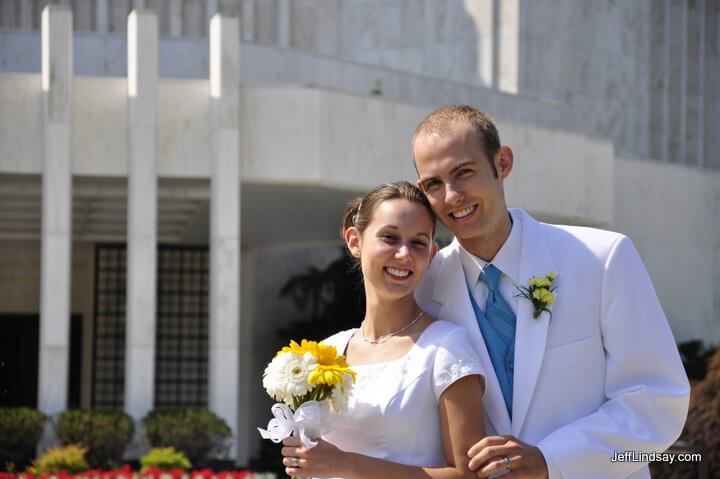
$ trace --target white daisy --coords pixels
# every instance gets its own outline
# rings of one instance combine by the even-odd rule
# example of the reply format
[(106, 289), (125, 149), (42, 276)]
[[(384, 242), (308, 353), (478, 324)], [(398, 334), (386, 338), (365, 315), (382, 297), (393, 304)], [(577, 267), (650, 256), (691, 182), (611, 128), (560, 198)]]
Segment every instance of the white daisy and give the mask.
[(300, 355), (288, 352), (275, 357), (268, 365), (263, 376), (263, 385), (269, 394), (277, 400), (286, 401), (290, 400), (290, 396), (300, 396), (305, 394), (312, 388), (308, 382), (308, 376), (312, 367), (316, 362), (316, 358), (311, 354), (307, 353), (301, 356)]

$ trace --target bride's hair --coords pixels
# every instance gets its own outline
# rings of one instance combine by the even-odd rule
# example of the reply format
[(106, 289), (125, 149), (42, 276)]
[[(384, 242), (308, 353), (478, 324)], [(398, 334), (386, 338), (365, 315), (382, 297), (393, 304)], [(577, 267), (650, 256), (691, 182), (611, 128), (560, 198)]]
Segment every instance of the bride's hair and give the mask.
[(400, 181), (393, 183), (387, 183), (379, 185), (363, 196), (359, 196), (352, 199), (348, 204), (345, 210), (342, 221), (340, 231), (341, 237), (344, 237), (345, 232), (349, 227), (356, 227), (361, 234), (370, 222), (375, 209), (384, 201), (396, 199), (405, 199), (419, 204), (425, 208), (429, 215), (432, 221), (432, 234), (434, 238), (436, 223), (436, 219), (429, 202), (423, 192), (417, 187), (406, 181)]

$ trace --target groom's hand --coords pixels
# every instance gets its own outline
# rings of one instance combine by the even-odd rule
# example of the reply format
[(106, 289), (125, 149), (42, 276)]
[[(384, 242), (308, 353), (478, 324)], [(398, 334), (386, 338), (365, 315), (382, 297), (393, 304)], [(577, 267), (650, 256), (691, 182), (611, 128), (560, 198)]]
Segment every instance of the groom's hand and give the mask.
[(547, 466), (543, 455), (539, 448), (523, 442), (513, 436), (488, 436), (470, 447), (467, 454), (470, 458), (469, 469), (476, 471), (479, 478), (486, 478), (495, 473), (510, 471), (508, 474), (501, 476), (505, 479), (546, 479), (548, 475)]

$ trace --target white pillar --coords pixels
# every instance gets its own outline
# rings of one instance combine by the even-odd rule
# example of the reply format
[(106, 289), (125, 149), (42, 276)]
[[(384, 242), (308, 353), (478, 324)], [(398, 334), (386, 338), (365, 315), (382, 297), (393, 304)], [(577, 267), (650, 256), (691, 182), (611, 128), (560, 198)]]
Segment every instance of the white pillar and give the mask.
[(494, 73), (497, 77), (497, 86), (500, 91), (516, 95), (519, 91), (520, 79), (520, 35), (525, 33), (521, 32), (520, 19), (520, 0), (504, 0), (496, 3), (499, 9), (496, 13), (498, 21), (497, 28), (497, 54), (495, 58), (497, 69)]
[(286, 49), (290, 47), (291, 30), (291, 7), (290, 0), (278, 0), (277, 5), (277, 24), (278, 46), (281, 48)]
[(182, 15), (182, 0), (171, 0), (169, 4), (169, 32), (171, 37), (176, 38), (182, 36), (182, 24), (183, 20)]
[(67, 407), (69, 362), (69, 332), (71, 276), (72, 206), (71, 137), (72, 45), (72, 11), (64, 6), (51, 5), (43, 8), (41, 20), (42, 93), (43, 102), (44, 149), (42, 184), (42, 247), (38, 406), (45, 414), (56, 414)]
[(251, 42), (255, 40), (255, 0), (243, 0), (242, 7), (242, 36), (244, 41)]
[(698, 71), (697, 125), (698, 129), (697, 138), (697, 165), (701, 167), (705, 167), (705, 152), (704, 148), (705, 142), (705, 81), (706, 72), (705, 63), (706, 59), (705, 44), (705, 38), (706, 32), (705, 27), (707, 10), (705, 0), (700, 0), (697, 10), (697, 14), (699, 18), (699, 24)]
[(128, 166), (127, 285), (125, 383), (125, 410), (137, 420), (153, 408), (154, 392), (155, 350), (157, 199), (156, 156), (156, 88), (158, 73), (158, 38), (156, 17), (153, 13), (133, 10), (128, 17), (127, 39), (128, 43), (128, 114), (129, 151)]
[[(468, 13), (473, 19), (476, 25), (479, 45), (477, 56), (476, 74), (481, 80), (483, 85), (489, 88), (496, 86), (496, 65), (499, 60), (497, 57), (495, 14), (494, 6), (494, 0), (477, 0), (470, 2), (466, 2), (465, 7)], [(431, 10), (430, 6), (434, 7), (435, 0), (426, 0), (426, 12), (431, 12), (431, 17), (425, 20), (428, 27), (428, 33), (433, 32), (433, 27), (432, 23), (435, 19), (436, 12)]]
[[(210, 228), (210, 289), (208, 403), (209, 409), (224, 419), (233, 430), (233, 434), (236, 438), (239, 429), (238, 416), (239, 329), (240, 321), (239, 301), (240, 287), (240, 123), (239, 115), (240, 84), (240, 28), (238, 19), (225, 17), (218, 14), (213, 17), (210, 23), (210, 85), (212, 120), (212, 146)], [(248, 460), (232, 445), (237, 462), (245, 464)]]
[(20, 28), (24, 30), (32, 30), (33, 26), (33, 6), (31, 2), (20, 2)]
[(96, 0), (96, 27), (95, 29), (97, 33), (107, 33), (109, 30), (109, 21), (108, 0)]
[(677, 162), (685, 164), (688, 163), (686, 143), (687, 141), (687, 132), (688, 114), (687, 110), (688, 82), (688, 31), (689, 7), (687, 1), (681, 1), (682, 12), (681, 21), (681, 47), (680, 54), (681, 60), (680, 97), (680, 116), (679, 149)]

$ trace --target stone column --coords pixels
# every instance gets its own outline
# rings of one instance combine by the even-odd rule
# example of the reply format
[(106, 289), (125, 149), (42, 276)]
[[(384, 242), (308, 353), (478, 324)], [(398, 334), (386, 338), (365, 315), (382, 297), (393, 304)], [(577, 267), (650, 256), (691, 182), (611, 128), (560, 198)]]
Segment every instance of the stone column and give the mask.
[[(239, 310), (240, 278), (240, 132), (239, 106), (240, 94), (240, 28), (238, 19), (225, 17), (218, 14), (213, 17), (210, 23), (210, 82), (212, 139), (210, 225), (210, 289), (208, 403), (210, 409), (225, 420), (233, 430), (233, 435), (237, 438), (238, 426), (238, 379), (240, 314)], [(246, 463), (247, 458), (234, 455), (239, 463)], [(230, 451), (236, 451), (234, 443)]]
[(277, 26), (278, 46), (281, 48), (286, 49), (290, 47), (291, 33), (291, 5), (290, 0), (278, 0), (277, 5)]
[(255, 0), (243, 0), (241, 13), (242, 19), (242, 37), (245, 42), (252, 42), (255, 38)]
[[(495, 64), (499, 61), (496, 49), (495, 6), (494, 0), (477, 0), (466, 4), (467, 12), (473, 19), (476, 25), (479, 45), (477, 56), (476, 74), (481, 80), (483, 85), (489, 88), (495, 87), (497, 83)], [(431, 35), (434, 30), (434, 24), (437, 14), (435, 0), (426, 0), (426, 16), (427, 34)]]
[(169, 28), (170, 36), (175, 38), (182, 36), (182, 24), (183, 20), (182, 15), (182, 3), (179, 1), (174, 1), (169, 3)]
[(152, 13), (133, 10), (128, 17), (127, 33), (128, 49), (128, 148), (127, 283), (125, 385), (125, 410), (138, 420), (153, 407), (155, 362), (157, 211), (156, 142), (156, 89), (158, 74), (158, 37), (156, 16)]
[(95, 29), (97, 33), (107, 33), (109, 30), (109, 21), (108, 0), (96, 0), (96, 27)]
[(520, 79), (521, 54), (520, 47), (521, 40), (520, 35), (525, 33), (521, 32), (520, 17), (520, 0), (504, 0), (496, 3), (493, 9), (497, 8), (494, 13), (496, 19), (496, 40), (497, 44), (494, 57), (496, 67), (493, 72), (495, 76), (498, 90), (506, 93), (515, 94), (519, 93)]
[(33, 5), (29, 2), (20, 2), (20, 28), (24, 30), (32, 30), (33, 26)]
[(42, 181), (41, 286), (38, 409), (49, 415), (63, 411), (67, 407), (69, 363), (69, 331), (71, 280), (72, 198), (71, 143), (72, 43), (72, 11), (64, 6), (50, 5), (43, 9), (41, 19), (41, 37), (44, 159)]

